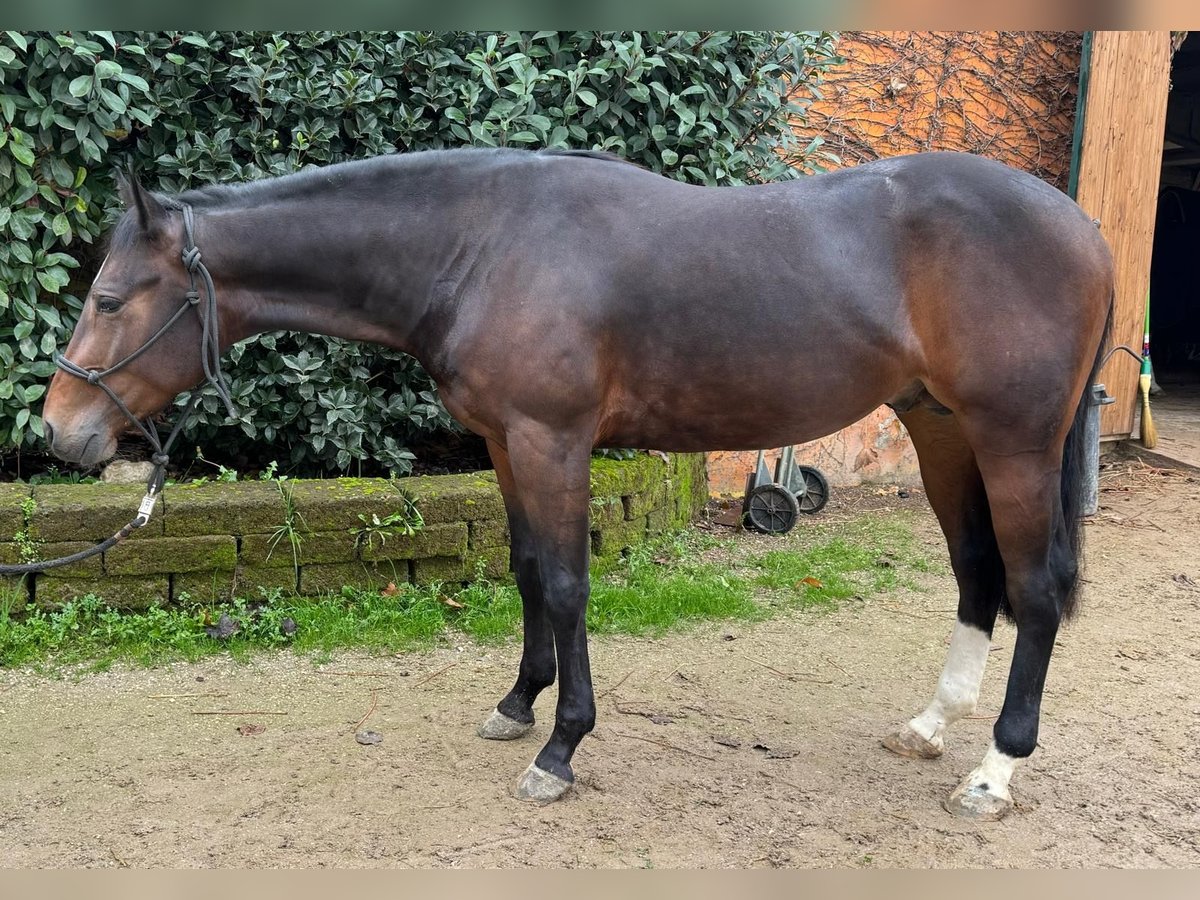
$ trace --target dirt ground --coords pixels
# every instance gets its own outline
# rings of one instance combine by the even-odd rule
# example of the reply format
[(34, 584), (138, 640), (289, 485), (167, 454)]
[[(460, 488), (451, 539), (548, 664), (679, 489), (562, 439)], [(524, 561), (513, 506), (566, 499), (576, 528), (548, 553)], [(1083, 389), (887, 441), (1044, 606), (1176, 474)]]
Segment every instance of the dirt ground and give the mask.
[[(340, 655), (316, 674), (313, 660), (266, 654), (245, 665), (226, 660), (58, 679), (0, 671), (0, 863), (6, 866), (273, 867), (416, 867), (1198, 866), (1200, 855), (1200, 478), (1143, 471), (1106, 476), (1101, 514), (1089, 525), (1084, 613), (1060, 636), (1043, 705), (1041, 748), (1013, 779), (1018, 809), (1003, 823), (964, 822), (945, 813), (940, 801), (981, 758), (1001, 699), (1015, 631), (999, 626), (978, 716), (953, 728), (942, 760), (899, 759), (880, 748), (879, 737), (924, 707), (938, 676), (954, 616), (955, 590), (949, 575), (929, 575), (924, 591), (899, 591), (829, 611), (800, 613), (754, 625), (711, 624), (658, 639), (606, 638), (591, 644), (600, 722), (576, 755), (577, 788), (548, 808), (522, 805), (508, 791), (548, 734), (554, 692), (541, 699), (535, 731), (513, 744), (481, 742), (473, 729), (512, 682), (520, 646), (456, 646), (393, 658)], [(942, 553), (931, 515), (917, 492), (918, 533), (933, 553)], [(384, 735), (374, 747), (355, 742), (355, 725), (373, 708), (364, 727)], [(824, 515), (847, 515), (863, 498), (842, 492)], [(266, 727), (260, 734), (238, 734), (243, 724)]]

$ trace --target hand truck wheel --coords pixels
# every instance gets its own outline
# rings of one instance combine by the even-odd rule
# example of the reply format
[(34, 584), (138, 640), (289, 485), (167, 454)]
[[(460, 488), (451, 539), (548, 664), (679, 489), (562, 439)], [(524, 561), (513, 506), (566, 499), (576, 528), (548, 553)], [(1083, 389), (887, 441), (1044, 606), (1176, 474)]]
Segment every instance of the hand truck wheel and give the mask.
[(781, 485), (773, 483), (756, 486), (749, 494), (744, 522), (749, 527), (766, 534), (784, 534), (794, 526), (799, 516), (800, 508), (795, 496), (787, 489)]
[(802, 465), (797, 467), (804, 480), (805, 489), (803, 493), (796, 496), (799, 511), (806, 514), (814, 514), (822, 509), (826, 504), (830, 495), (830, 490), (828, 482), (824, 475), (817, 469)]

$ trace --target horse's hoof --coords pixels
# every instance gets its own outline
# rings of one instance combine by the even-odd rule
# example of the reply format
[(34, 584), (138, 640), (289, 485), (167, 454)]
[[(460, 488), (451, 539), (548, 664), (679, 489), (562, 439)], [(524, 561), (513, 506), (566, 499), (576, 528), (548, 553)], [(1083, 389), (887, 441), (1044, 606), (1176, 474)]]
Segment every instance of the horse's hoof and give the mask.
[(568, 781), (541, 769), (532, 763), (521, 777), (516, 788), (516, 797), (522, 801), (542, 803), (550, 803), (562, 797), (573, 785), (573, 781)]
[(964, 782), (950, 794), (943, 804), (944, 808), (954, 816), (962, 818), (986, 821), (996, 821), (1002, 819), (1012, 810), (1014, 802), (1006, 790), (1003, 796), (988, 792), (987, 784), (971, 784)]
[(926, 739), (906, 724), (898, 731), (882, 739), (881, 743), (887, 749), (896, 754), (907, 758), (934, 759), (940, 757), (944, 751), (944, 743), (939, 735), (935, 742)]
[(534, 727), (532, 722), (526, 723), (515, 720), (494, 709), (487, 720), (478, 727), (477, 734), (484, 739), (506, 741), (517, 739), (528, 733)]

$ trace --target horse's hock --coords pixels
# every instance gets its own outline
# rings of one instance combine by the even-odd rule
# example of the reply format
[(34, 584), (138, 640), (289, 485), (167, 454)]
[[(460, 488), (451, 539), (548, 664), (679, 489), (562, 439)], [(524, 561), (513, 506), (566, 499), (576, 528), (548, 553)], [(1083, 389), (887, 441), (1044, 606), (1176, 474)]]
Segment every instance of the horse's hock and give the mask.
[[(260, 587), (317, 596), (346, 587), (381, 588), (390, 583), (468, 582), (480, 571), (492, 579), (506, 576), (508, 568), (508, 528), (494, 472), (488, 471), (461, 475), (416, 477), (397, 480), (347, 478), (277, 482), (210, 483), (167, 487), (148, 525), (117, 547), (82, 562), (21, 579), (0, 579), (0, 589), (43, 607), (55, 607), (90, 593), (114, 606), (132, 609), (180, 601), (205, 603), (258, 595)], [(592, 468), (591, 540), (593, 558), (605, 564), (654, 534), (686, 525), (703, 507), (708, 495), (703, 454), (677, 454), (667, 462), (649, 455), (623, 461), (595, 459)], [(144, 490), (139, 485), (29, 485), (0, 484), (0, 563), (15, 563), (35, 552), (38, 559), (49, 559), (80, 551), (108, 537), (128, 521)], [(374, 515), (381, 522), (407, 506), (397, 486), (413, 499), (426, 524), (408, 537), (385, 527), (372, 533)], [(300, 539), (295, 547), (287, 534), (289, 527)]]

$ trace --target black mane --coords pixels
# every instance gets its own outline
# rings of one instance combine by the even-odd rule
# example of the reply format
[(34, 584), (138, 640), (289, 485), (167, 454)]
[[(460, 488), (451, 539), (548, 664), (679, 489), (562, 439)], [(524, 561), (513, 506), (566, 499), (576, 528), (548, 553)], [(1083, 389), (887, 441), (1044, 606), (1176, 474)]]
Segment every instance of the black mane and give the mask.
[[(385, 176), (390, 172), (411, 176), (455, 166), (468, 170), (499, 167), (543, 157), (583, 159), (628, 165), (641, 169), (646, 167), (606, 151), (583, 149), (546, 149), (534, 151), (511, 148), (461, 147), (457, 148), (396, 153), (320, 166), (312, 166), (290, 174), (247, 181), (206, 185), (174, 195), (157, 192), (153, 194), (166, 208), (177, 209), (185, 202), (198, 210), (231, 210), (308, 198), (315, 192), (353, 176), (355, 181)], [(106, 250), (118, 250), (135, 243), (138, 235), (135, 217), (122, 216), (108, 238)]]
[(290, 174), (244, 182), (208, 185), (165, 199), (170, 203), (188, 203), (198, 209), (203, 208), (249, 206), (264, 202), (288, 200), (309, 195), (314, 190), (352, 172), (363, 176), (393, 170), (411, 175), (450, 164), (460, 165), (465, 168), (499, 166), (538, 156), (569, 157), (638, 165), (606, 151), (576, 149), (549, 149), (532, 151), (510, 148), (486, 148), (467, 147), (391, 154), (364, 159), (346, 161), (324, 166), (315, 166)]

